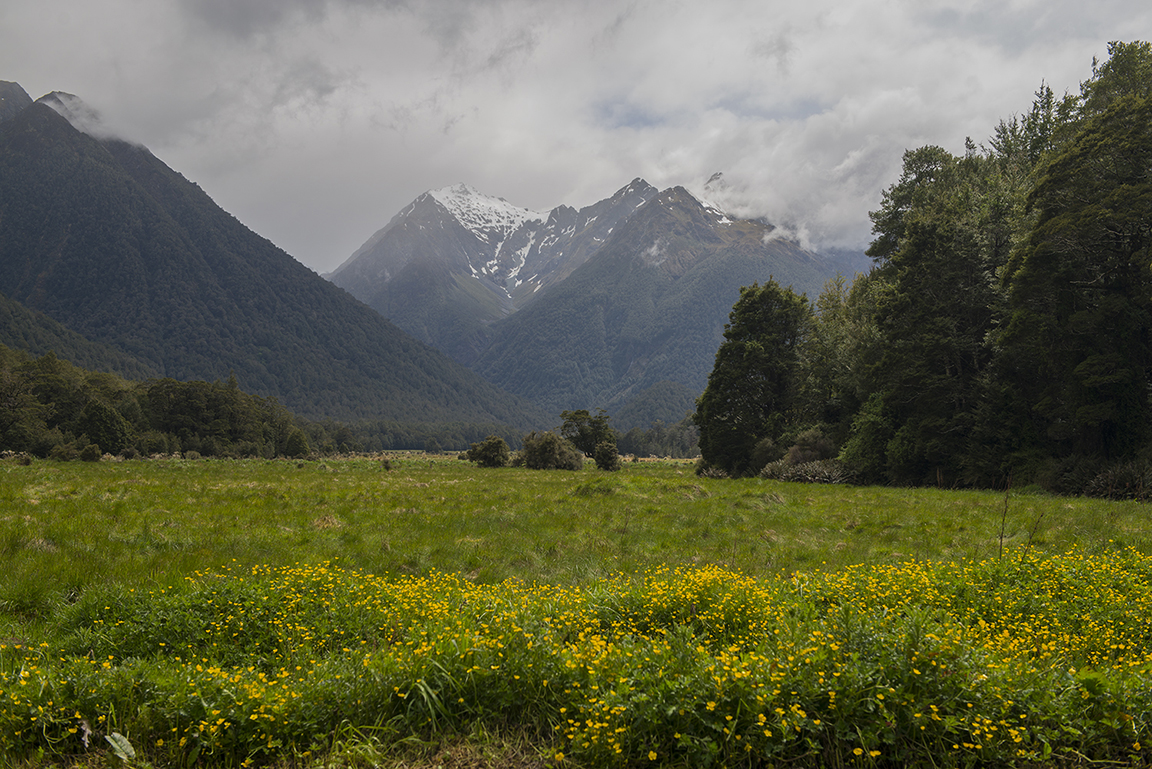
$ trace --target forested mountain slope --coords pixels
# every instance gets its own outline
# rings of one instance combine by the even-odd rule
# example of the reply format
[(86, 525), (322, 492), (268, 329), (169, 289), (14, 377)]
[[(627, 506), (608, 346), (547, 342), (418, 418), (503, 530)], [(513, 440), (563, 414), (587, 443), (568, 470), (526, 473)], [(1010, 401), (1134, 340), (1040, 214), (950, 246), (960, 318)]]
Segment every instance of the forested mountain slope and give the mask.
[(53, 352), (59, 357), (87, 369), (113, 373), (128, 379), (145, 379), (159, 374), (155, 369), (111, 347), (91, 341), (41, 313), (29, 310), (17, 302), (0, 294), (0, 344), (38, 356)]
[(233, 372), (244, 389), (265, 396), (275, 396), (295, 412), (310, 417), (486, 422), (536, 426), (544, 417), (529, 404), (507, 395), (440, 353), (414, 339), (247, 228), (218, 206), (199, 188), (139, 146), (116, 140), (100, 141), (80, 131), (45, 103), (36, 103), (0, 123), (0, 292), (31, 309), (40, 311), (87, 338), (117, 348), (163, 376), (184, 379), (223, 380)]

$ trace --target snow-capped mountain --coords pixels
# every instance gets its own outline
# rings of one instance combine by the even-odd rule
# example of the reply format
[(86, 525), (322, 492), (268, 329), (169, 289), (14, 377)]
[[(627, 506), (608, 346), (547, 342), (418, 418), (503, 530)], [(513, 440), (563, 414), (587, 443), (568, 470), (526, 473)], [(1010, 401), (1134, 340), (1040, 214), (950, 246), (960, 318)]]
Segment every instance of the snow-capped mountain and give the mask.
[(723, 211), (723, 182), (717, 175), (698, 198), (679, 186), (662, 191), (637, 178), (610, 197), (580, 210), (561, 205), (543, 216), (460, 185), (423, 194), (411, 203), (332, 274), (330, 278), (412, 334), (456, 358), (506, 390), (527, 397), (550, 411), (605, 406), (612, 412), (631, 403), (678, 394), (674, 402), (649, 404), (644, 410), (672, 423), (681, 420), (683, 407), (701, 391), (722, 337), (724, 324), (742, 286), (772, 278), (814, 298), (837, 266), (783, 237), (766, 221), (743, 219)]
[(742, 287), (773, 278), (814, 298), (836, 267), (792, 241), (772, 236), (773, 226), (761, 220), (739, 219), (703, 202), (680, 186), (659, 192), (618, 225), (602, 247), (559, 284), (515, 314), (492, 325), (490, 342), (471, 367), (497, 385), (534, 401), (553, 414), (566, 409), (606, 407), (611, 414), (630, 407), (674, 424), (685, 416), (683, 403), (691, 403), (704, 387), (723, 336), (724, 325)]
[(461, 362), (470, 363), (486, 344), (488, 324), (530, 303), (542, 290), (566, 277), (604, 244), (618, 223), (630, 216), (658, 191), (638, 178), (609, 198), (580, 210), (562, 205), (547, 213), (533, 212), (459, 184), (421, 194), (327, 277), (420, 339), (442, 349)]

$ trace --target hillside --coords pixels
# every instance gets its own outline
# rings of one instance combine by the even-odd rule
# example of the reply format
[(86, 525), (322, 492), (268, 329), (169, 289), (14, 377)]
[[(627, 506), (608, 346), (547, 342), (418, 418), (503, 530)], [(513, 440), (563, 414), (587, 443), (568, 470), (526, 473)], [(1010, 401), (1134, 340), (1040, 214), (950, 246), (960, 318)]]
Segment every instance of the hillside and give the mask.
[(112, 139), (100, 141), (80, 131), (49, 106), (38, 102), (0, 123), (0, 292), (30, 309), (39, 311), (87, 338), (122, 351), (160, 375), (180, 379), (224, 380), (233, 372), (244, 389), (263, 396), (275, 396), (296, 413), (314, 418), (489, 422), (536, 426), (545, 418), (528, 403), (507, 395), (440, 353), (414, 339), (247, 228), (213, 202), (205, 193), (140, 146)]
[(128, 379), (140, 380), (155, 376), (159, 373), (151, 367), (109, 346), (94, 342), (71, 330), (42, 313), (29, 310), (13, 300), (0, 294), (0, 344), (38, 356), (53, 352), (59, 357), (85, 369), (114, 373)]

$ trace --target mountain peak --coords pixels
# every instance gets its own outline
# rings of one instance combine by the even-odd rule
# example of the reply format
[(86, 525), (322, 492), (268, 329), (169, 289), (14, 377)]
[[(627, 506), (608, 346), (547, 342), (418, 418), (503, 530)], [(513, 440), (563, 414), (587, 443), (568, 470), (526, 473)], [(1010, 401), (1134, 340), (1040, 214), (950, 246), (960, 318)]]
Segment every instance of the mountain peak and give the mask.
[(0, 81), (0, 124), (18, 114), (33, 103), (30, 97), (18, 83), (6, 81)]
[(430, 191), (428, 194), (438, 202), (467, 229), (477, 232), (497, 230), (506, 234), (513, 231), (529, 220), (544, 220), (546, 215), (513, 205), (504, 199), (486, 195), (463, 183)]

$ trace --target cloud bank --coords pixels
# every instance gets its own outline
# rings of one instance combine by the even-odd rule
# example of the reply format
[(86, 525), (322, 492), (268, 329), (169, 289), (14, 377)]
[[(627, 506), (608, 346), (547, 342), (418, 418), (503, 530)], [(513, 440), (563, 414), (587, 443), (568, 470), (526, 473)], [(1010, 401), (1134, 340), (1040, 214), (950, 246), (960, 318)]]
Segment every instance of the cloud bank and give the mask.
[(680, 184), (697, 193), (716, 170), (728, 181), (721, 203), (737, 214), (763, 216), (818, 247), (863, 247), (869, 238), (868, 212), (898, 175), (903, 151), (928, 143), (962, 152), (965, 137), (985, 141), (998, 120), (1027, 109), (1042, 80), (1058, 91), (1076, 90), (1110, 40), (1152, 39), (1152, 7), (1143, 0), (1101, 0), (1090, 5), (1070, 0), (822, 0), (787, 4), (748, 0), (634, 0), (246, 0), (9, 0), (0, 7), (0, 79), (18, 81), (34, 98), (53, 89), (74, 93), (100, 112), (109, 130), (143, 144), (209, 192), (224, 208), (319, 272), (333, 269), (420, 192), (460, 182), (532, 210), (595, 202), (639, 175), (660, 188)]

